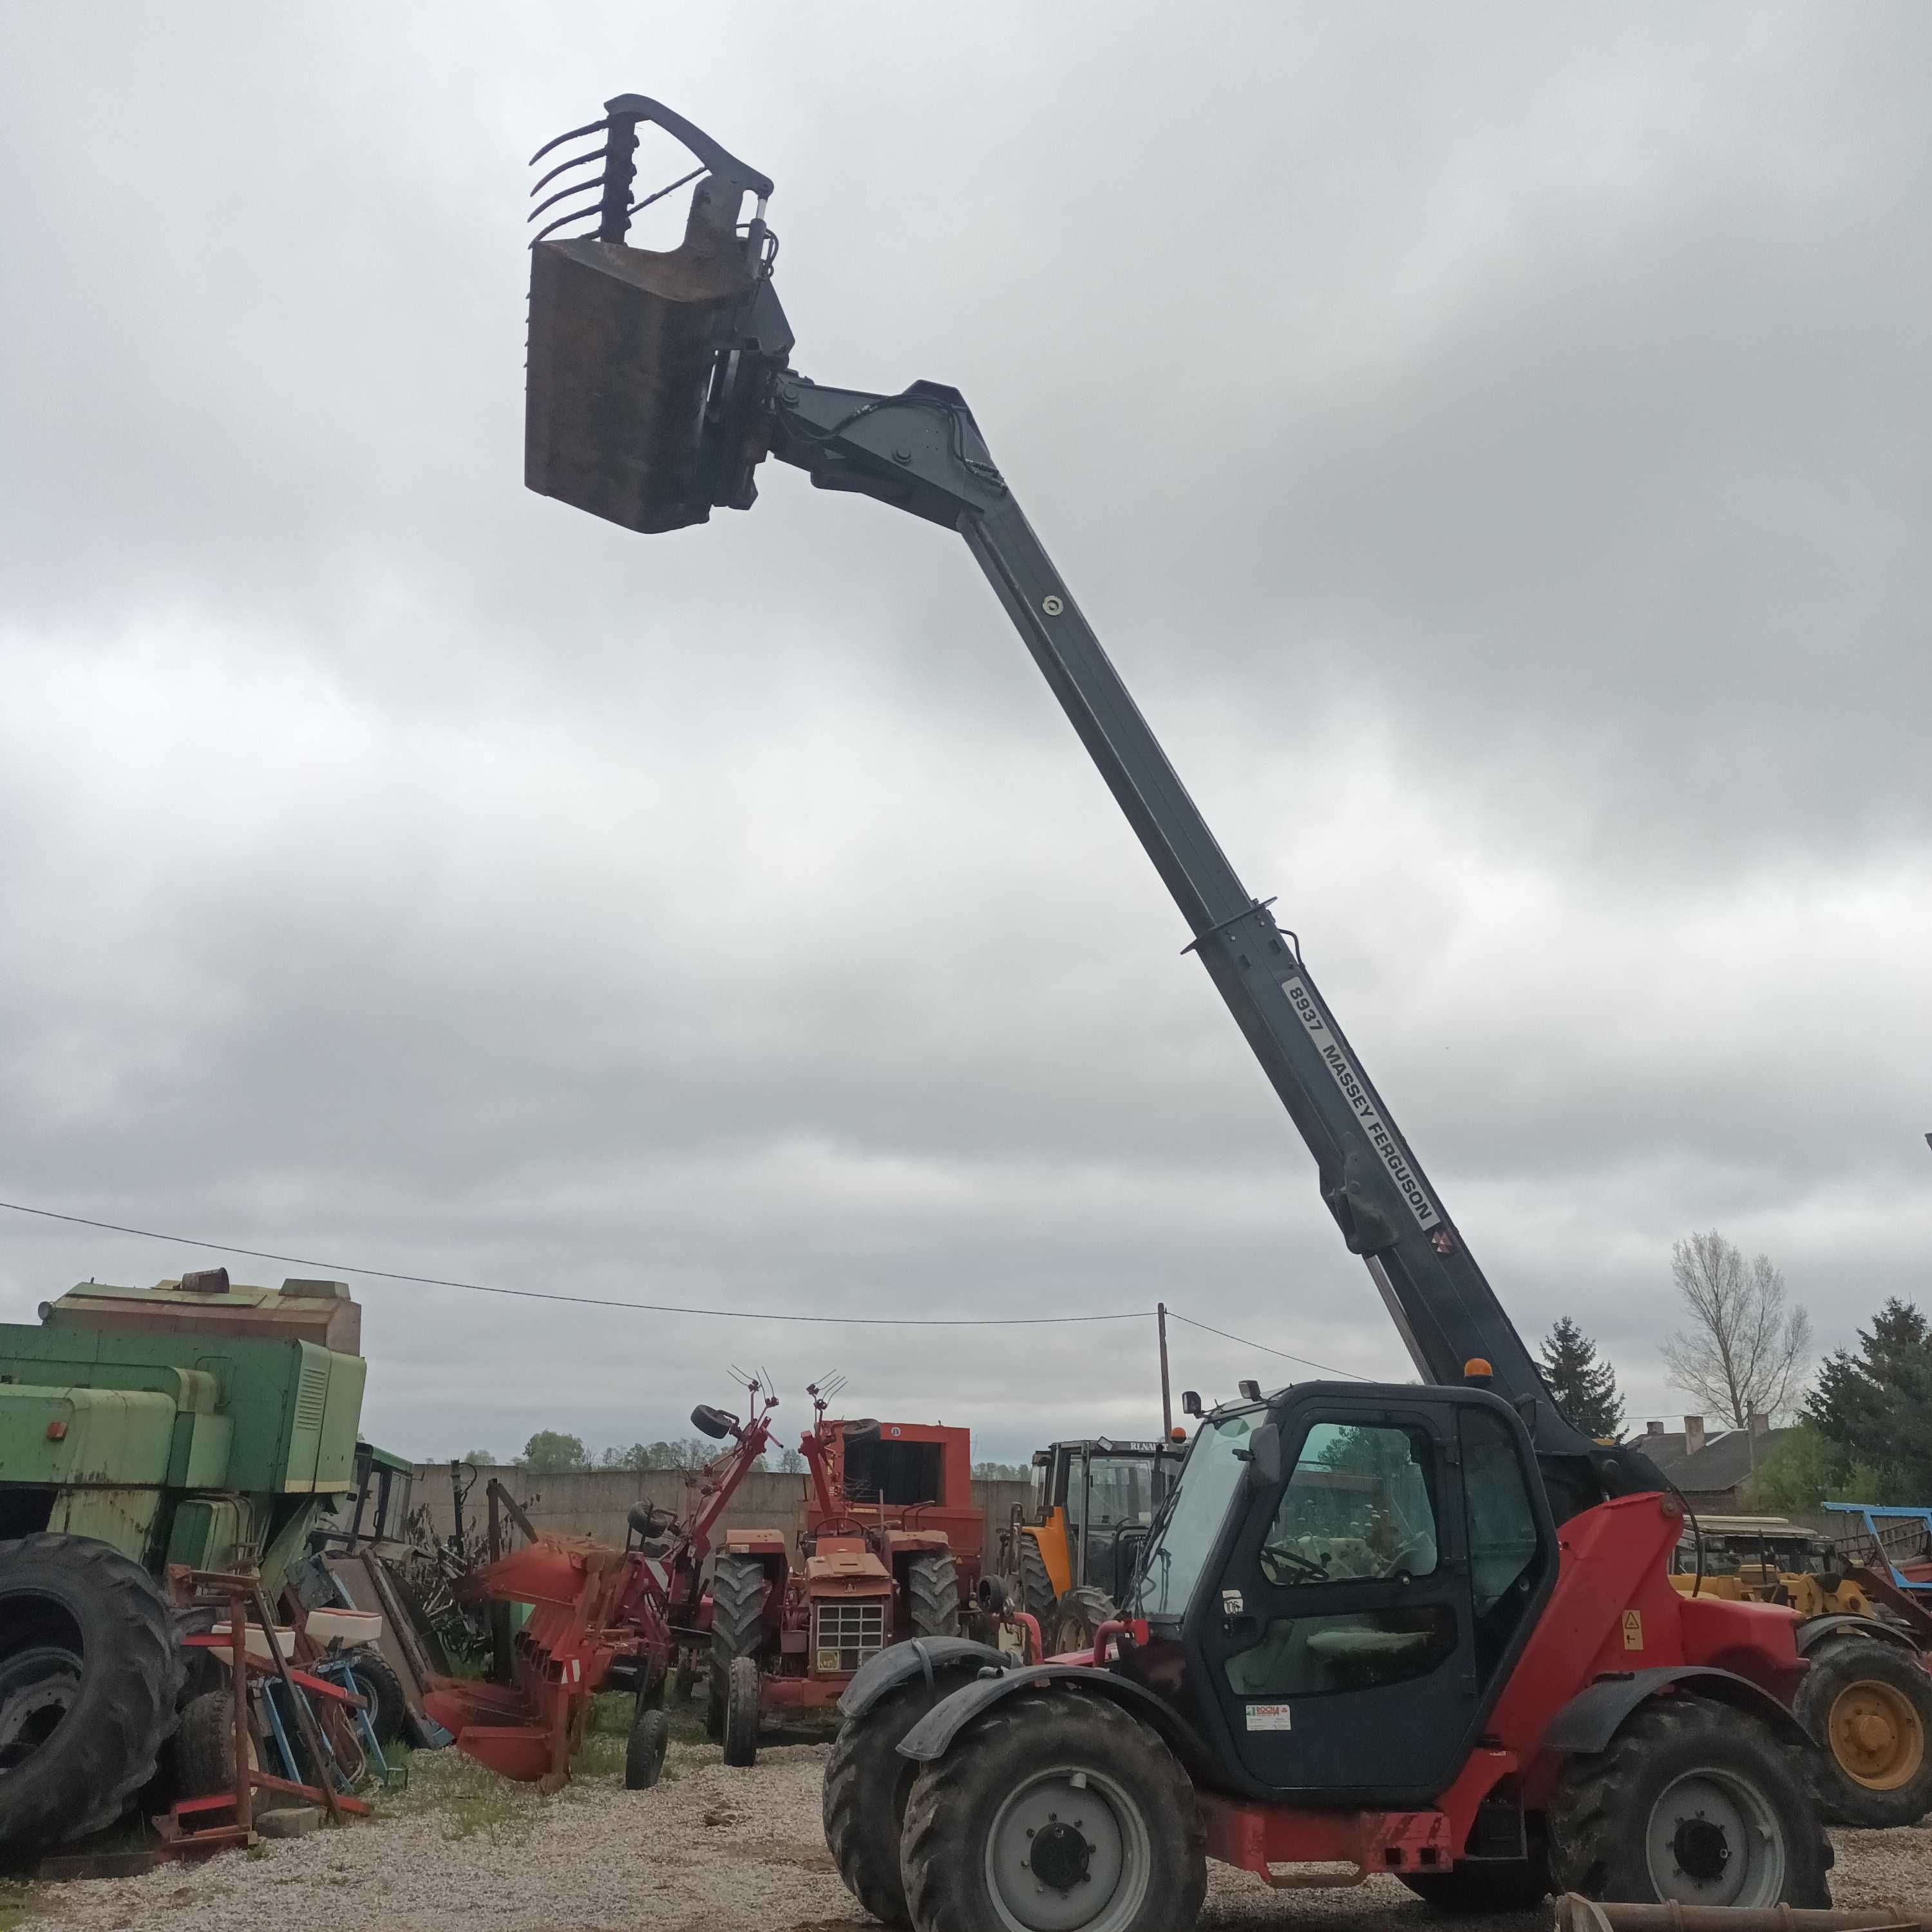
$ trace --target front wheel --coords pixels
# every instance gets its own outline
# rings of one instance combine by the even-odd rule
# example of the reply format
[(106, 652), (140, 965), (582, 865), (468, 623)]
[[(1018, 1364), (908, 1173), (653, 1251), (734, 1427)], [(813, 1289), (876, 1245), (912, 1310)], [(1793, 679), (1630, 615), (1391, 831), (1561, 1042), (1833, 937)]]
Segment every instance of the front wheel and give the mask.
[(899, 1856), (904, 1815), (918, 1766), (898, 1754), (898, 1746), (916, 1723), (948, 1695), (975, 1679), (976, 1666), (935, 1670), (930, 1688), (922, 1676), (899, 1685), (860, 1715), (844, 1720), (826, 1761), (821, 1812), (827, 1846), (845, 1887), (872, 1917), (890, 1928), (910, 1924)]
[(1552, 1796), (1548, 1820), (1553, 1888), (1610, 1902), (1672, 1903), (1762, 1910), (1783, 1904), (1804, 1909), (1828, 1907), (1832, 1850), (1803, 1780), (1798, 1756), (1756, 1717), (1695, 1696), (1677, 1694), (1640, 1709), (1604, 1751), (1573, 1757)]
[(732, 1659), (729, 1667), (722, 1737), (724, 1762), (730, 1767), (748, 1767), (754, 1763), (757, 1754), (760, 1711), (760, 1677), (756, 1658), (740, 1655)]
[(1000, 1703), (956, 1738), (944, 1757), (920, 1772), (907, 1804), (901, 1850), (902, 1874), (912, 1924), (926, 1932), (1186, 1932), (1195, 1924), (1205, 1890), (1204, 1838), (1190, 1780), (1159, 1736), (1120, 1706), (1090, 1694), (1066, 1690), (1021, 1694)]
[(1794, 1703), (1794, 1714), (1820, 1748), (1814, 1775), (1820, 1804), (1828, 1820), (1844, 1825), (1875, 1828), (1916, 1825), (1932, 1809), (1932, 1676), (1902, 1648), (1883, 1641), (1850, 1637), (1829, 1643), (1813, 1658)]

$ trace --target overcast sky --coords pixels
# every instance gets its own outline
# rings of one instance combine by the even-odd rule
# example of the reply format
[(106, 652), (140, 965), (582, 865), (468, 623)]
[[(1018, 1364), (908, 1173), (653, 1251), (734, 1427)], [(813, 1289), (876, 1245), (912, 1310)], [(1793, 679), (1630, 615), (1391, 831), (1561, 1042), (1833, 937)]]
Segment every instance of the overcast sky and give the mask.
[[(644, 539), (522, 489), (525, 158), (622, 89), (663, 98), (775, 178), (780, 286), (808, 374), (865, 388), (952, 382), (1246, 880), (1277, 908), (1518, 1323), (1574, 1315), (1616, 1364), (1636, 1423), (1694, 1406), (1664, 1381), (1672, 1239), (1711, 1226), (1779, 1260), (1829, 1347), (1892, 1294), (1924, 1300), (1932, 1250), (1932, 759), (1928, 759), (1932, 14), (1917, 5), (1177, 8), (1170, 5), (82, 7), (0, 0), (0, 1198), (335, 1262), (591, 1295), (760, 1311), (934, 1316), (1174, 1309), (1259, 1342), (1366, 1375), (1411, 1371), (1295, 1137), (1197, 964), (1183, 926), (957, 538), (768, 464), (755, 512)], [(918, 1333), (600, 1312), (362, 1280), (371, 1436), (419, 1456), (517, 1449), (540, 1426), (607, 1444), (683, 1432), (693, 1402), (729, 1400), (728, 1363), (768, 1364), (799, 1425), (811, 1374), (842, 1369), (853, 1412), (971, 1424), (983, 1456), (1158, 1420), (1150, 1323)], [(223, 1256), (0, 1213), (0, 1319), (86, 1278), (144, 1283)], [(1180, 1328), (1177, 1388), (1307, 1372)]]

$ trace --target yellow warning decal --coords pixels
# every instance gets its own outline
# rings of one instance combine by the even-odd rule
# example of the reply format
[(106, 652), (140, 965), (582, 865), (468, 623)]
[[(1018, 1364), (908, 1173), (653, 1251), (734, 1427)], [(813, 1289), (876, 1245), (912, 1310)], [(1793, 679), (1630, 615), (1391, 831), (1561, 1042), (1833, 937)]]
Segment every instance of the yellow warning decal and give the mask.
[(1627, 1651), (1641, 1652), (1644, 1648), (1642, 1615), (1640, 1610), (1630, 1609), (1623, 1612), (1622, 1626), (1624, 1647)]

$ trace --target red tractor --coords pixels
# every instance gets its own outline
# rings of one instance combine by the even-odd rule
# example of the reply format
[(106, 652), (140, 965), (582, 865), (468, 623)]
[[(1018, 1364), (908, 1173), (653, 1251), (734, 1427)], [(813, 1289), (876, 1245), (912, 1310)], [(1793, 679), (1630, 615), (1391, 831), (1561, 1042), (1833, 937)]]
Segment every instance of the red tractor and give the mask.
[(630, 1514), (635, 1544), (621, 1551), (585, 1538), (542, 1535), (473, 1575), (466, 1588), (472, 1599), (528, 1604), (531, 1615), (514, 1639), (505, 1684), (453, 1678), (433, 1679), (424, 1700), (428, 1714), (454, 1734), (459, 1749), (506, 1777), (559, 1787), (583, 1733), (591, 1695), (608, 1687), (634, 1686), (639, 1702), (626, 1760), (626, 1784), (638, 1789), (656, 1784), (668, 1737), (663, 1696), (677, 1658), (705, 1645), (710, 1605), (701, 1591), (702, 1572), (719, 1515), (771, 1442), (770, 1413), (778, 1399), (752, 1379), (745, 1421), (708, 1404), (692, 1411), (693, 1426), (730, 1445), (689, 1480), (694, 1492), (681, 1517), (640, 1503)]
[(836, 1702), (860, 1667), (892, 1642), (914, 1636), (956, 1636), (980, 1581), (984, 1540), (984, 1518), (970, 1498), (970, 1432), (960, 1427), (826, 1419), (832, 1386), (811, 1385), (815, 1420), (800, 1444), (810, 1471), (810, 1492), (795, 1562), (789, 1539), (778, 1530), (732, 1529), (715, 1561), (710, 1600), (710, 1666), (706, 1721), (730, 1765), (748, 1766), (755, 1760), (760, 1712), (819, 1708)]

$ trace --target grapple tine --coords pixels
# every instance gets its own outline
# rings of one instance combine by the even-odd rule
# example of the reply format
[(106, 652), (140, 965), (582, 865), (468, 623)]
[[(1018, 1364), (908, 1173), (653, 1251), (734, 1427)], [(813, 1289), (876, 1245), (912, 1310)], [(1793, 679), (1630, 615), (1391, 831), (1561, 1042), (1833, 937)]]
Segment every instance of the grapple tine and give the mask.
[(551, 182), (571, 169), (583, 166), (592, 161), (602, 161), (608, 156), (609, 150), (608, 147), (589, 150), (582, 154), (567, 159), (544, 174), (530, 190), (530, 196), (533, 197)]
[(565, 142), (585, 135), (604, 130), (610, 127), (612, 116), (608, 116), (556, 136), (544, 144), (530, 158), (527, 165), (534, 165), (546, 154)]
[(598, 197), (592, 207), (602, 206), (602, 184), (600, 182), (579, 182), (571, 184), (550, 196), (530, 211), (526, 217), (526, 223), (536, 220), (550, 207), (574, 196), (590, 194)]

